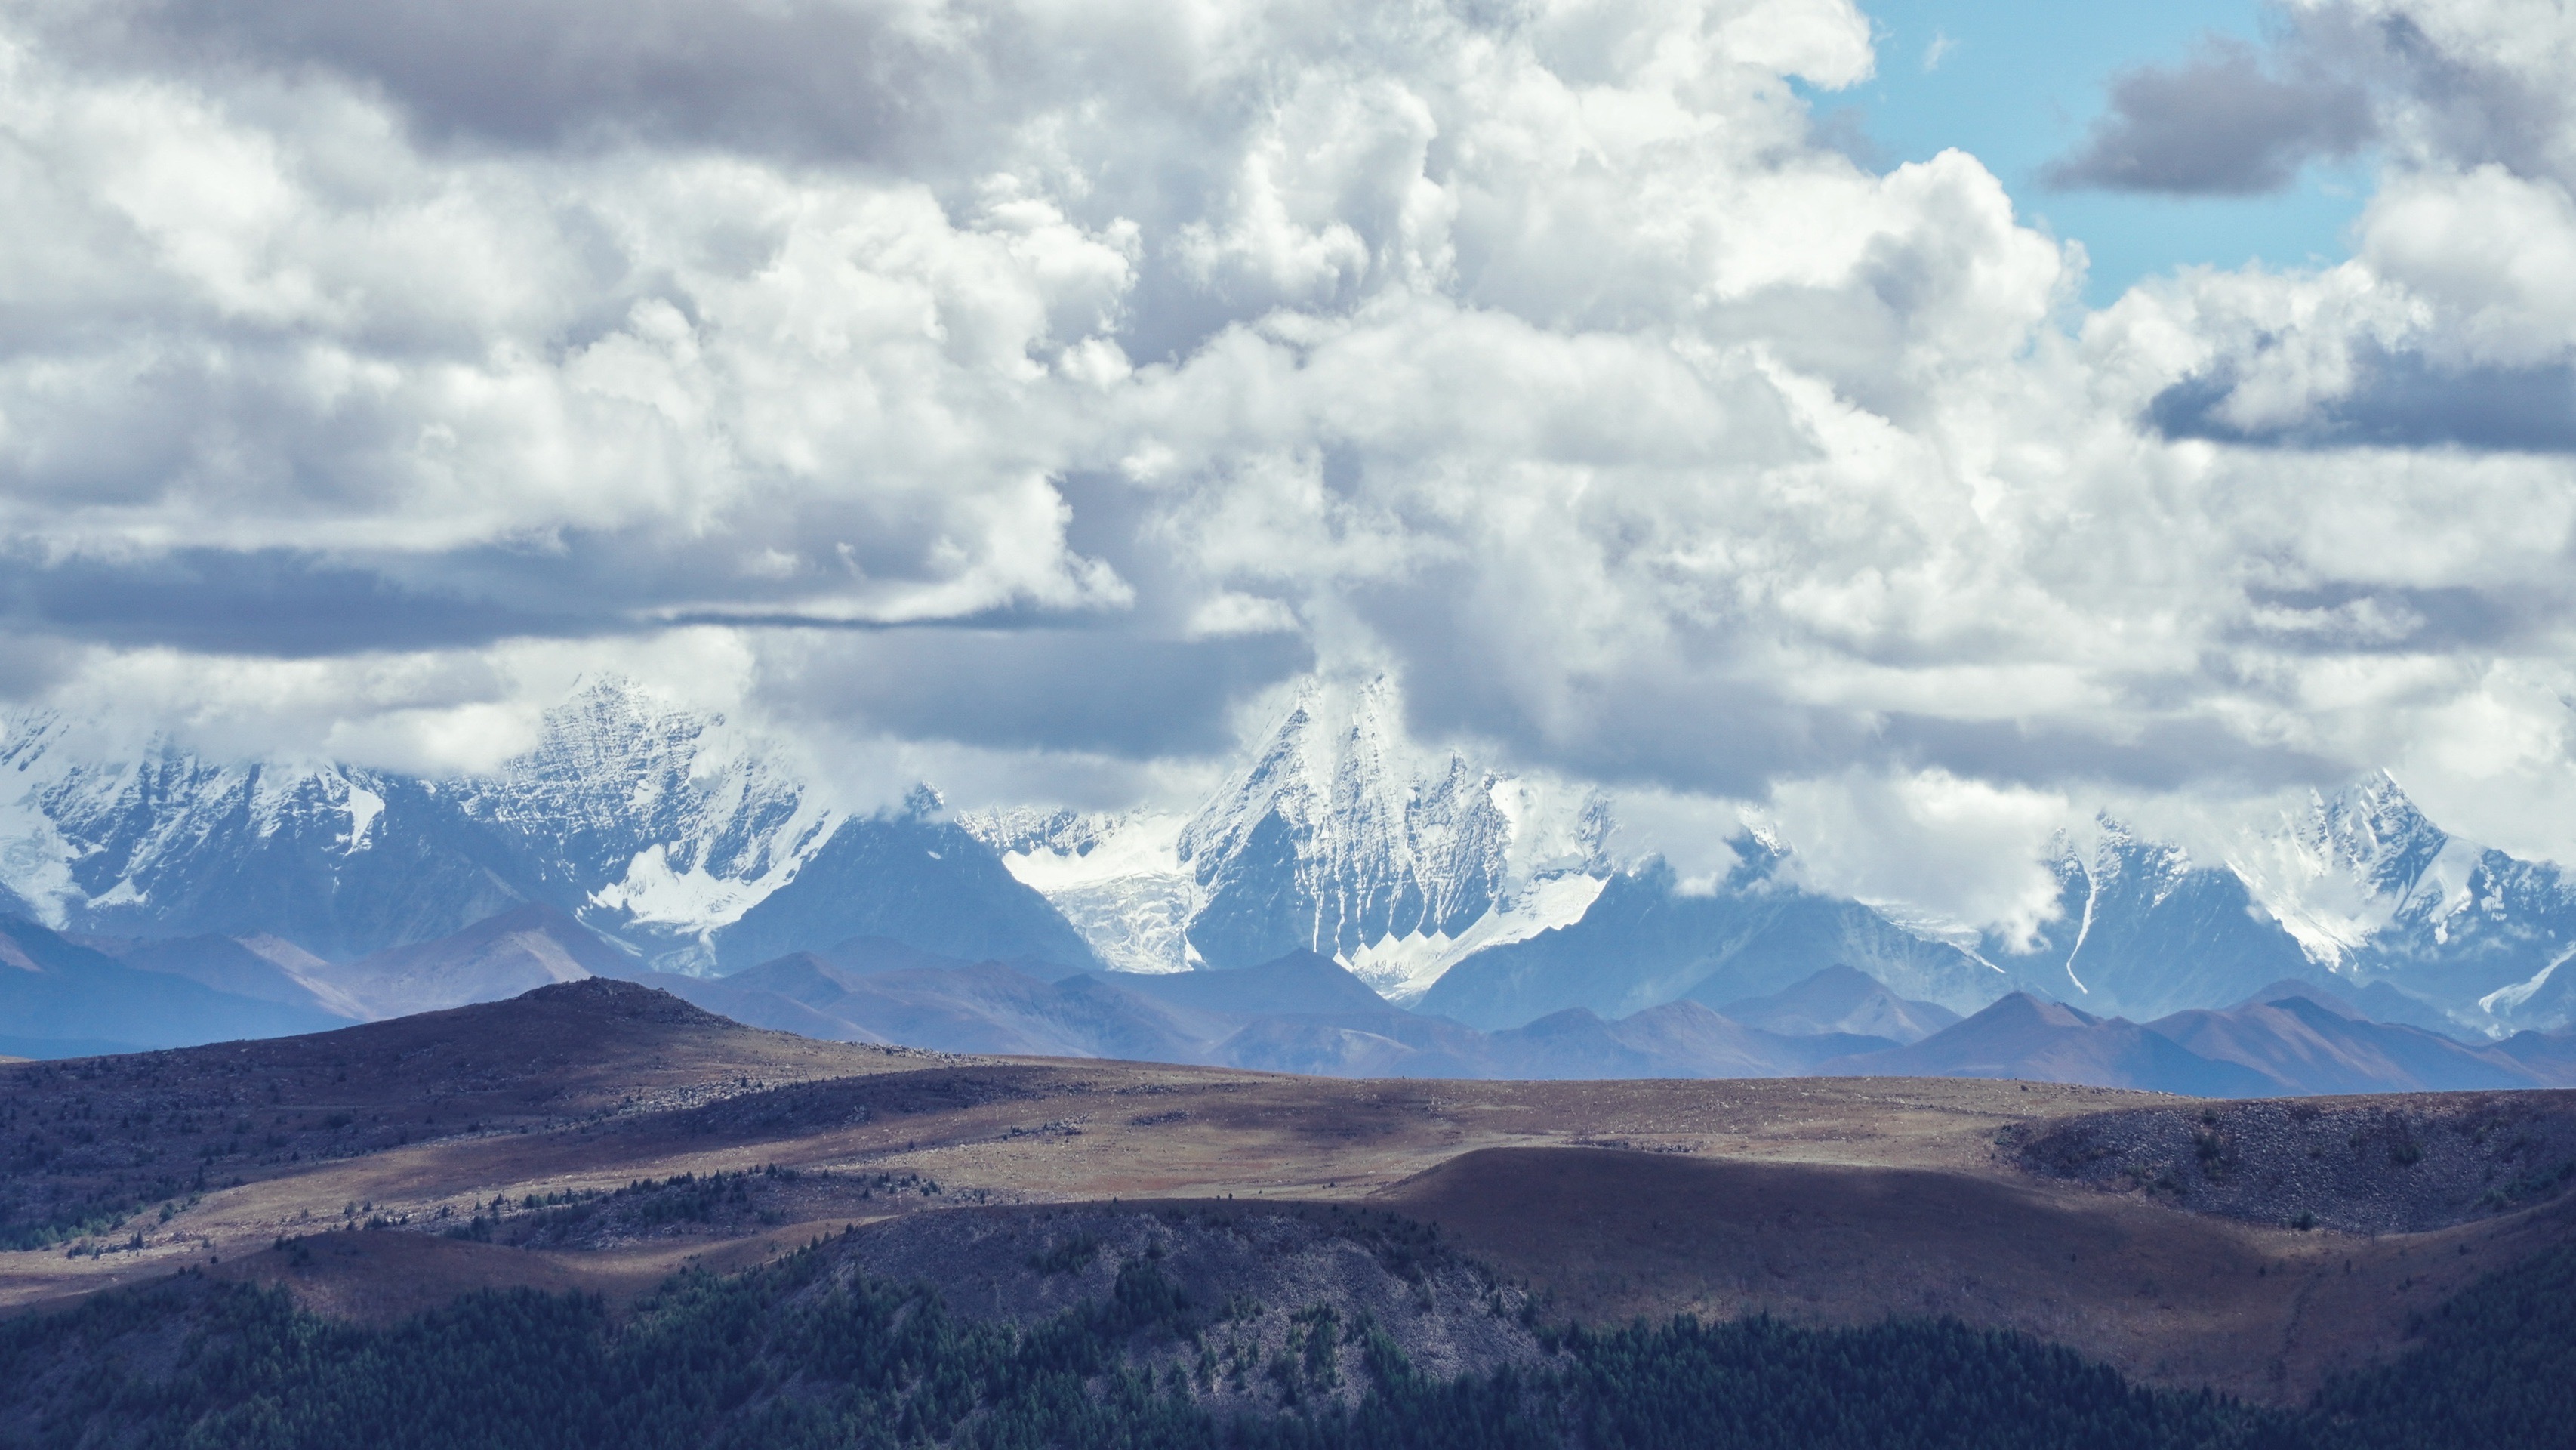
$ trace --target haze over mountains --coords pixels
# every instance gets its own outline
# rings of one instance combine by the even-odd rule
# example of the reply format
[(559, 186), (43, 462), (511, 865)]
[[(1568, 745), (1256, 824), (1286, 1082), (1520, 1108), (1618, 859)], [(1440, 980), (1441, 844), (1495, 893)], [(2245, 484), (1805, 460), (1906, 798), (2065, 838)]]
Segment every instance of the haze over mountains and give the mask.
[(339, 765), (217, 764), (162, 744), (126, 760), (97, 755), (79, 723), (38, 715), (9, 720), (0, 904), (15, 916), (0, 977), (0, 1051), (39, 1056), (286, 1032), (486, 1000), (589, 974), (653, 980), (738, 1019), (813, 1035), (987, 1052), (1127, 1056), (1345, 1075), (1720, 1076), (1825, 1071), (2031, 1075), (2225, 1093), (2533, 1084), (2565, 1077), (2576, 981), (2558, 974), (2576, 944), (2576, 890), (2557, 870), (2447, 837), (2384, 775), (2356, 782), (2219, 864), (2106, 823), (2091, 850), (2061, 843), (2058, 913), (2025, 942), (1932, 933), (1803, 883), (1794, 846), (1746, 828), (1722, 879), (1690, 884), (1660, 858), (1619, 855), (1616, 799), (1414, 749), (1387, 683), (1309, 689), (1194, 814), (988, 811), (953, 817), (926, 787), (890, 812), (842, 811), (756, 740), (615, 679), (595, 682), (550, 715), (538, 747), (487, 777), (432, 781)]

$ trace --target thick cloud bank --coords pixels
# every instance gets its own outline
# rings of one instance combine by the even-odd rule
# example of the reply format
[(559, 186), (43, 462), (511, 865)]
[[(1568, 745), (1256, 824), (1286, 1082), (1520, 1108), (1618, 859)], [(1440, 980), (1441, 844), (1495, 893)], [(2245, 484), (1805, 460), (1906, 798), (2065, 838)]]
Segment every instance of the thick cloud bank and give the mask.
[(318, 4), (318, 0), (37, 0), (0, 20), (0, 685), (259, 745), (467, 765), (507, 751), (569, 671), (600, 662), (762, 714), (873, 781), (938, 767), (955, 789), (1109, 802), (1228, 747), (1248, 701), (1305, 671), (1392, 671), (1420, 735), (1474, 741), (1525, 766), (1681, 799), (1743, 799), (1847, 844), (1811, 853), (1836, 886), (1981, 921), (2027, 919), (2046, 833), (2102, 804), (2196, 819), (2277, 790), (2389, 765), (2443, 818), (2502, 845), (2571, 857), (2568, 605), (2576, 327), (2575, 21), (2546, 0), (2294, 5), (2270, 53), (2213, 50), (2179, 71), (2133, 74), (2061, 181), (2178, 190), (2259, 191), (2312, 157), (2374, 147), (2383, 176), (2344, 265), (2180, 274), (2083, 314), (2080, 247), (2032, 230), (1981, 163), (1957, 151), (1876, 175), (1814, 138), (1792, 83), (1841, 88), (1872, 72), (1869, 19), (1845, 0), (1457, 4), (850, 0)]

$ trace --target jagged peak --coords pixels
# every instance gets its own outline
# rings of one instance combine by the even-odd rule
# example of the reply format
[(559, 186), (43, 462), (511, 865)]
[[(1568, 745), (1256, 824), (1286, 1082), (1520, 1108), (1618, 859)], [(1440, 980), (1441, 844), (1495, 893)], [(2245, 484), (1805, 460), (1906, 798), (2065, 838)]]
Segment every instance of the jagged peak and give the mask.
[(634, 754), (638, 740), (650, 739), (663, 749), (688, 749), (725, 723), (722, 715), (694, 710), (626, 676), (607, 674), (581, 677), (564, 699), (541, 713), (538, 739), (529, 749), (502, 766), (504, 775), (542, 767), (544, 762), (568, 756), (586, 761)]
[(2370, 864), (2393, 852), (2429, 846), (2436, 850), (2450, 838), (2419, 809), (2391, 772), (2381, 769), (2368, 772), (2328, 796), (2311, 790), (2310, 819), (2323, 838), (2344, 860), (2357, 864)]
[(1002, 854), (1043, 850), (1078, 856), (1087, 854), (1117, 819), (1112, 816), (1082, 812), (1066, 807), (1025, 805), (989, 807), (958, 813), (956, 819), (967, 832)]
[(1278, 721), (1262, 735), (1248, 762), (1203, 801), (1180, 834), (1180, 860), (1226, 854), (1267, 815), (1278, 814), (1300, 829), (1310, 829), (1363, 797), (1377, 797), (1375, 804), (1398, 808), (1416, 791), (1421, 770), (1403, 730), (1400, 696), (1392, 679), (1382, 673), (1358, 681), (1311, 677), (1299, 683)]
[(562, 701), (544, 713), (549, 716), (604, 712), (643, 716), (676, 714), (707, 719), (721, 719), (716, 714), (694, 710), (661, 690), (633, 676), (613, 671), (594, 671), (577, 675)]

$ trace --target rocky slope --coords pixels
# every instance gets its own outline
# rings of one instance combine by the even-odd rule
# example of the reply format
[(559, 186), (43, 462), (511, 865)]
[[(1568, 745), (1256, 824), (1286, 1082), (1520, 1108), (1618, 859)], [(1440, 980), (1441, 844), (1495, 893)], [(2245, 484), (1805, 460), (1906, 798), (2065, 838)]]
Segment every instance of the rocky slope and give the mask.
[(2361, 1233), (2413, 1233), (2525, 1208), (2576, 1188), (2576, 1105), (2569, 1094), (2515, 1093), (2325, 1101), (2273, 1101), (2116, 1111), (2010, 1135), (2006, 1150), (2025, 1170), (2260, 1223)]

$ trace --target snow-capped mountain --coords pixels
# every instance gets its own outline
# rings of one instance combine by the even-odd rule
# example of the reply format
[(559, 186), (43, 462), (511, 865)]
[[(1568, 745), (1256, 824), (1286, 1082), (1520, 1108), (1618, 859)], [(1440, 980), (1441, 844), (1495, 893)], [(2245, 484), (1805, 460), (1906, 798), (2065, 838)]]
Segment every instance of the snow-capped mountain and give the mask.
[(2482, 848), (2454, 839), (2428, 821), (2390, 775), (2377, 771), (2333, 794), (2314, 793), (2230, 854), (2228, 862), (2311, 956), (2322, 964), (2340, 965), (2367, 949), (2368, 942), (2391, 925), (2410, 899), (2429, 887), (2437, 897), (2455, 897), (2479, 864)]
[(673, 706), (620, 679), (598, 681), (547, 716), (538, 746), (489, 777), (461, 783), (460, 807), (518, 852), (523, 871), (579, 899), (584, 924), (635, 944), (658, 958), (695, 959), (718, 933), (793, 880), (845, 820), (757, 740), (737, 734), (723, 720)]
[(1301, 949), (1334, 958), (1397, 1002), (1416, 998), (1452, 964), (1487, 946), (1521, 939), (1580, 918), (1610, 875), (1602, 852), (1610, 821), (1598, 795), (1505, 776), (1452, 752), (1422, 753), (1409, 747), (1394, 684), (1383, 676), (1359, 684), (1310, 683), (1240, 768), (1193, 813), (1101, 816), (1003, 811), (967, 817), (965, 824), (1003, 854), (1016, 877), (1049, 896), (1107, 961), (1132, 971), (1246, 967)]
[(1740, 866), (1709, 890), (1689, 890), (1663, 861), (1651, 859), (1610, 876), (1580, 918), (1516, 941), (1497, 943), (1462, 959), (1424, 993), (1419, 1008), (1478, 1026), (1508, 1026), (1574, 1007), (1617, 1017), (1682, 998), (1714, 1007), (1779, 991), (1826, 967), (1841, 965), (1865, 972), (1901, 996), (1971, 1013), (2011, 988), (2001, 969), (1954, 945), (1907, 931), (1867, 904), (1803, 890), (1780, 871), (1786, 856), (1749, 834), (1736, 840)]
[(1613, 810), (1601, 792), (1496, 772), (1454, 751), (1422, 752), (1408, 744), (1395, 686), (1383, 677), (1359, 684), (1309, 684), (1231, 775), (1190, 814), (993, 811), (964, 818), (1024, 882), (1046, 894), (1113, 966), (1155, 972), (1246, 966), (1302, 949), (1335, 959), (1392, 1000), (1497, 1029), (1577, 1006), (1616, 1017), (1686, 997), (1713, 1003), (1774, 991), (1830, 964), (1870, 971), (1902, 994), (1973, 1012), (2010, 988), (2005, 972), (1954, 945), (1904, 929), (1870, 906), (1804, 891), (1780, 877), (1781, 851), (1748, 835), (1738, 845), (1745, 864), (1721, 890), (1690, 890), (1659, 862), (1612, 859)]
[(0, 811), (0, 878), (31, 920), (114, 935), (275, 932), (325, 956), (354, 956), (390, 943), (439, 936), (514, 904), (524, 893), (489, 868), (503, 851), (437, 784), (333, 765), (210, 762), (157, 739), (130, 758), (98, 758), (84, 751), (80, 729), (57, 716), (37, 715), (12, 720), (0, 749), (0, 777), (15, 794)]
[(2499, 1035), (2523, 1027), (2550, 1029), (2576, 1022), (2576, 974), (2561, 971), (2576, 949), (2576, 883), (2552, 865), (2524, 861), (2448, 834), (2428, 820), (2389, 774), (2377, 771), (2333, 793), (2312, 792), (2267, 827), (2247, 833), (2216, 861), (2195, 861), (2185, 847), (2144, 838), (2107, 818), (2090, 852), (2062, 839), (2053, 867), (2060, 883), (2060, 914), (2027, 943), (1983, 942), (1980, 954), (2008, 970), (2017, 986), (2104, 1013), (2148, 1019), (2182, 1009), (2222, 1007), (2283, 978), (2336, 979), (2353, 1002), (2380, 1020)]
[(2229, 866), (2197, 866), (2183, 847), (2141, 838), (2117, 822), (2105, 820), (2096, 846), (2087, 853), (2062, 836), (2051, 866), (2059, 882), (2058, 914), (2027, 943), (2011, 943), (1990, 937), (1980, 945), (1980, 956), (2005, 970), (2014, 986), (2076, 1005), (2098, 1016), (2124, 1015), (2142, 1022), (2182, 1008), (2230, 1006), (2266, 985), (2313, 970), (2300, 945), (2253, 896), (2245, 880)]
[(2260, 845), (2237, 854), (2230, 862), (2317, 964), (2363, 989), (2365, 1007), (2393, 992), (2436, 1009), (2453, 1024), (2497, 1034), (2520, 1028), (2554, 1029), (2576, 1022), (2576, 973), (2565, 969), (2576, 950), (2576, 879), (2548, 863), (2528, 862), (2449, 834), (2425, 818), (2393, 778), (2378, 772), (2331, 796), (2316, 795)]
[(1394, 684), (1310, 682), (1218, 787), (1191, 812), (995, 810), (953, 818), (926, 787), (895, 810), (854, 812), (828, 799), (762, 740), (616, 679), (594, 682), (547, 716), (535, 748), (486, 776), (432, 780), (326, 762), (214, 761), (160, 738), (120, 751), (95, 726), (42, 713), (0, 718), (0, 913), (100, 939), (274, 936), (335, 963), (436, 939), (531, 903), (567, 913), (665, 972), (727, 971), (868, 936), (943, 956), (1156, 972), (1247, 966), (1310, 950), (1340, 962), (1390, 999), (1499, 1029), (1576, 1006), (1619, 1017), (1685, 997), (1719, 1007), (1839, 964), (1867, 972), (1903, 996), (1970, 1013), (2015, 988), (2141, 1021), (2186, 1008), (2225, 1008), (2285, 979), (2326, 977), (2374, 1018), (2492, 1034), (2576, 1023), (2576, 878), (2443, 833), (2383, 774), (2307, 798), (2271, 826), (2206, 859), (2104, 821), (2087, 846), (2060, 843), (2058, 915), (2027, 941), (1952, 938), (1800, 884), (1785, 845), (1749, 834), (1734, 843), (1740, 867), (1722, 882), (1688, 885), (1656, 859), (1614, 859), (1612, 804), (1596, 790), (1510, 774), (1409, 741)]
[(547, 717), (537, 747), (490, 776), (435, 781), (332, 764), (209, 761), (163, 738), (125, 752), (98, 746), (99, 732), (49, 714), (0, 720), (0, 878), (0, 909), (57, 928), (126, 938), (271, 933), (337, 962), (439, 938), (528, 902), (563, 909), (665, 970), (705, 971), (782, 940), (788, 950), (878, 934), (930, 952), (1096, 964), (1081, 938), (924, 792), (894, 811), (852, 815), (821, 800), (763, 744), (617, 680), (596, 681)]
[(709, 933), (718, 968), (733, 972), (795, 951), (827, 948), (860, 936), (890, 940), (921, 951), (970, 961), (1023, 960), (1065, 969), (1100, 966), (1094, 952), (1044, 896), (1012, 876), (991, 848), (948, 817), (936, 794), (923, 787), (898, 811), (847, 819), (796, 869), (792, 880), (763, 896), (732, 923)]

